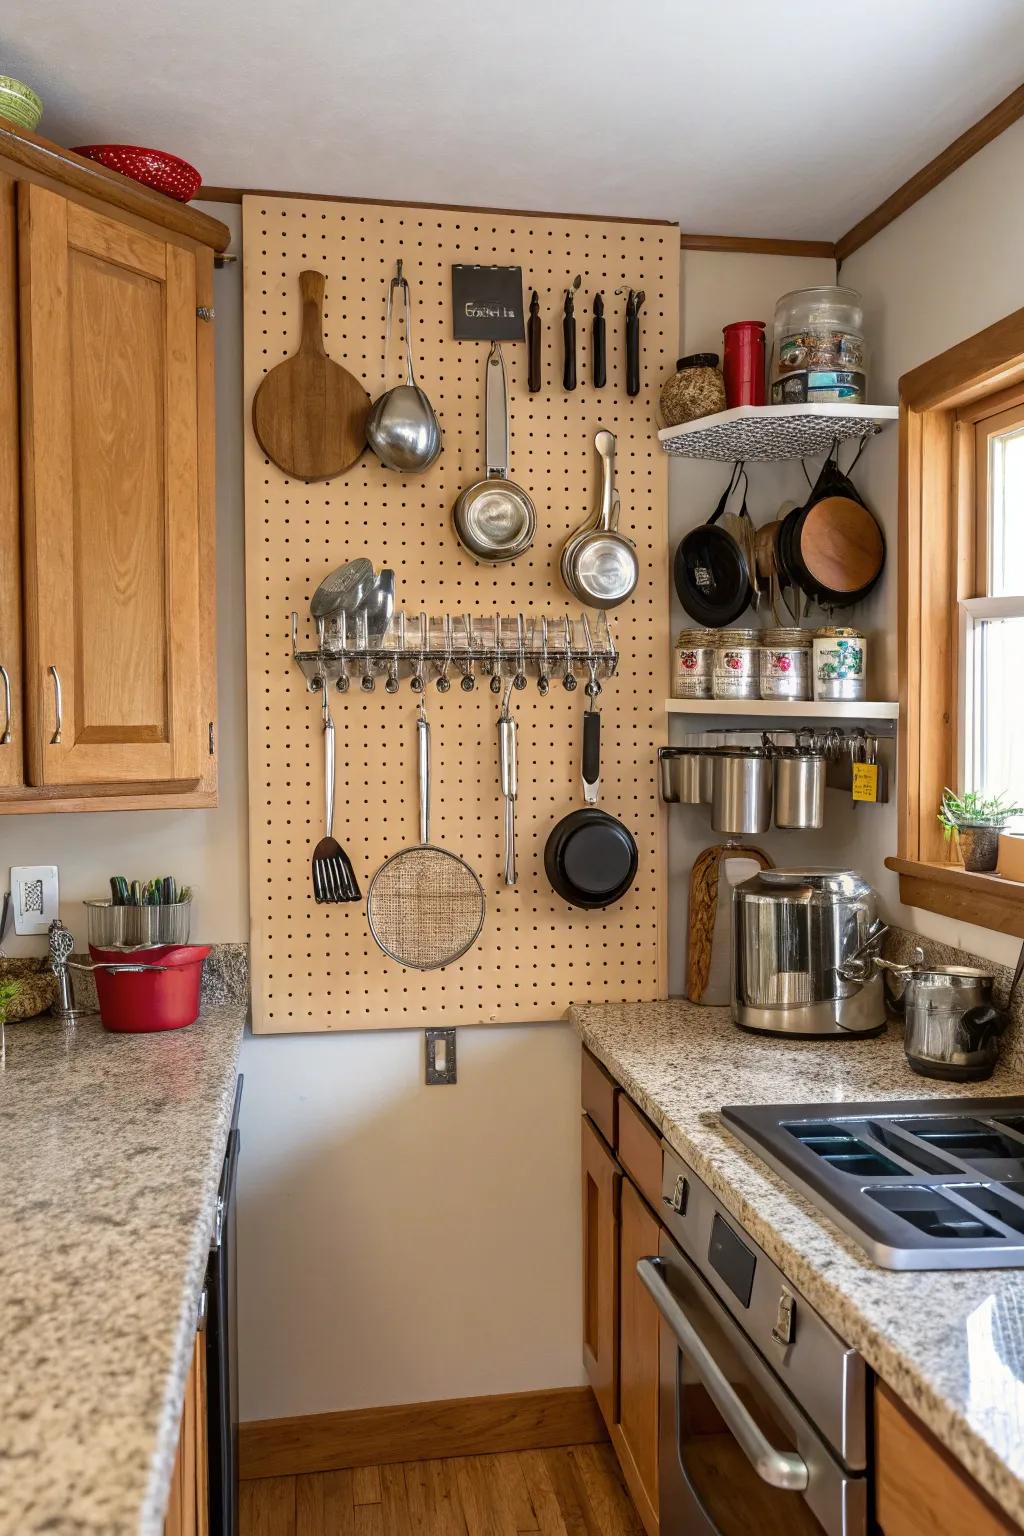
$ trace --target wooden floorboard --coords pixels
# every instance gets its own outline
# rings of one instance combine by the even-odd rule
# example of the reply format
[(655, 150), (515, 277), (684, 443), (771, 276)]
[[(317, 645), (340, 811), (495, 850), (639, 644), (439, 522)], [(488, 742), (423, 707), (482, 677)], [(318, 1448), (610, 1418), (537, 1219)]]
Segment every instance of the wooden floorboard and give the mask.
[(294, 1476), (244, 1480), (241, 1486), (240, 1536), (644, 1536), (623, 1481), (612, 1448), (607, 1443), (375, 1466)]

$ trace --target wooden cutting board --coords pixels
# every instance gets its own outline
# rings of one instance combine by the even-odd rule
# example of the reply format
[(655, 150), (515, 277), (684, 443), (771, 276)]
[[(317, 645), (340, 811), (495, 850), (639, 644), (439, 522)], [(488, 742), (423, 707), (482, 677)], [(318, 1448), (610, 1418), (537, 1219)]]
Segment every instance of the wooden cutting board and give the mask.
[(328, 356), (323, 342), (323, 317), (324, 275), (309, 269), (301, 273), (302, 331), (299, 352), (274, 367), (265, 377), (254, 395), (252, 414), (254, 432), (262, 450), (285, 474), (306, 480), (322, 480), (345, 472), (358, 460), (366, 446), (366, 424), (371, 398), (356, 377)]
[(691, 870), (689, 893), (689, 914), (687, 940), (687, 998), (694, 1003), (700, 1002), (708, 983), (711, 966), (712, 944), (717, 916), (719, 879), (722, 864), (730, 859), (740, 857), (759, 862), (762, 868), (773, 868), (773, 860), (756, 845), (728, 844), (710, 846), (697, 856)]

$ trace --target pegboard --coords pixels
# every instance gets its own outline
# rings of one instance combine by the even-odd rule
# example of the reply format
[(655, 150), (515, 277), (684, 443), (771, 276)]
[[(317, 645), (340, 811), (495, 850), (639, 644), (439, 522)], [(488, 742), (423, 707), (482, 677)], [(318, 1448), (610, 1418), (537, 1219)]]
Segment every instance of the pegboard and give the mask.
[[(666, 836), (656, 784), (656, 747), (664, 741), (669, 645), (666, 457), (657, 444), (653, 402), (678, 350), (679, 241), (673, 226), (252, 196), (244, 198), (247, 616), (251, 926), (254, 1030), (285, 1032), (553, 1021), (573, 1002), (643, 1001), (665, 995)], [(604, 687), (601, 804), (632, 829), (639, 847), (639, 875), (627, 898), (603, 912), (572, 909), (552, 892), (542, 866), (547, 832), (562, 815), (583, 804), (579, 770), (584, 689), (540, 696), (534, 683), (513, 698), (519, 727), (518, 886), (504, 886), (496, 698), (485, 688), (426, 693), (433, 738), (431, 840), (466, 857), (483, 881), (488, 911), (476, 947), (451, 966), (428, 974), (401, 968), (381, 954), (369, 933), (364, 904), (316, 906), (310, 878), (311, 853), (323, 833), (322, 729), (319, 704), (291, 659), (290, 613), (299, 610), (302, 644), (315, 645), (307, 604), (327, 572), (359, 554), (397, 571), (397, 604), (411, 614), (580, 613), (561, 585), (557, 566), (564, 539), (595, 507), (600, 486), (593, 434), (603, 426), (616, 434), (622, 530), (636, 541), (642, 572), (635, 596), (609, 615), (621, 656), (618, 674)], [(328, 353), (362, 380), (374, 399), (382, 390), (386, 290), (400, 256), (412, 288), (417, 376), (443, 424), (444, 452), (423, 476), (386, 472), (369, 450), (346, 475), (319, 484), (290, 480), (263, 456), (250, 427), (251, 398), (267, 370), (296, 350), (299, 338), (299, 273), (313, 266), (326, 274), (325, 337)], [(486, 343), (453, 341), (449, 271), (454, 261), (521, 265), (526, 299), (537, 288), (543, 317), (543, 390), (528, 393), (526, 344), (504, 343), (511, 425), (509, 474), (535, 501), (539, 528), (533, 548), (509, 566), (482, 566), (458, 546), (450, 518), (457, 494), (485, 473), (483, 414)], [(338, 748), (335, 836), (348, 848), (364, 893), (384, 857), (417, 841), (415, 698), (404, 683), (400, 693), (332, 693)], [(623, 287), (643, 288), (641, 394), (625, 396)], [(561, 313), (565, 288), (577, 273), (578, 389), (562, 390)], [(600, 392), (589, 384), (591, 297), (601, 289), (607, 317), (608, 383)], [(404, 378), (396, 336), (386, 377), (389, 385)]]

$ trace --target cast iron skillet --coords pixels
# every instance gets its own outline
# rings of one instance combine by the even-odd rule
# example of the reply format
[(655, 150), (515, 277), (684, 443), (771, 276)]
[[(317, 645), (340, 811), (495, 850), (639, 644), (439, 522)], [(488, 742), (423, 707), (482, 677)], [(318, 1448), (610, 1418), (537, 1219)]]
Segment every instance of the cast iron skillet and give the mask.
[(707, 522), (690, 530), (679, 543), (674, 556), (674, 581), (681, 604), (688, 614), (700, 623), (709, 627), (727, 626), (740, 616), (748, 606), (753, 596), (752, 576), (744, 550), (732, 534), (716, 525), (724, 513), (730, 496), (742, 477), (744, 481), (744, 497), (739, 517), (746, 517), (746, 477), (741, 464), (735, 464), (729, 483), (715, 510)]
[[(547, 877), (555, 892), (572, 906), (589, 909), (607, 907), (620, 899), (632, 885), (638, 869), (638, 849), (632, 834), (620, 821), (592, 804), (566, 815), (553, 827), (546, 842), (544, 860)], [(583, 775), (585, 784), (597, 785), (599, 777), (599, 714), (589, 710), (584, 717), (583, 748)]]

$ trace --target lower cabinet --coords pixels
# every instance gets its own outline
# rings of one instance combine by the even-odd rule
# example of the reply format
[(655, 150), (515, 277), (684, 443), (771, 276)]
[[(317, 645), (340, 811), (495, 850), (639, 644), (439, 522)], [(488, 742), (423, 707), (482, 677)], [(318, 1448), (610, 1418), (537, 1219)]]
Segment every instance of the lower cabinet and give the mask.
[[(629, 1490), (649, 1536), (658, 1536), (659, 1323), (657, 1309), (635, 1271), (638, 1259), (658, 1253), (660, 1228), (649, 1204), (585, 1112), (582, 1123), (583, 1311), (583, 1353), (585, 1366)], [(659, 1139), (630, 1103), (629, 1108), (660, 1156)], [(635, 1141), (630, 1168), (636, 1162)]]
[(192, 1362), (187, 1383), (179, 1432), (179, 1438), (164, 1526), (164, 1536), (209, 1536), (207, 1451), (206, 1352), (206, 1336), (200, 1331), (196, 1336)]
[(875, 1391), (875, 1509), (877, 1524), (883, 1536), (1016, 1536), (1021, 1529), (998, 1509), (904, 1406), (881, 1384)]

